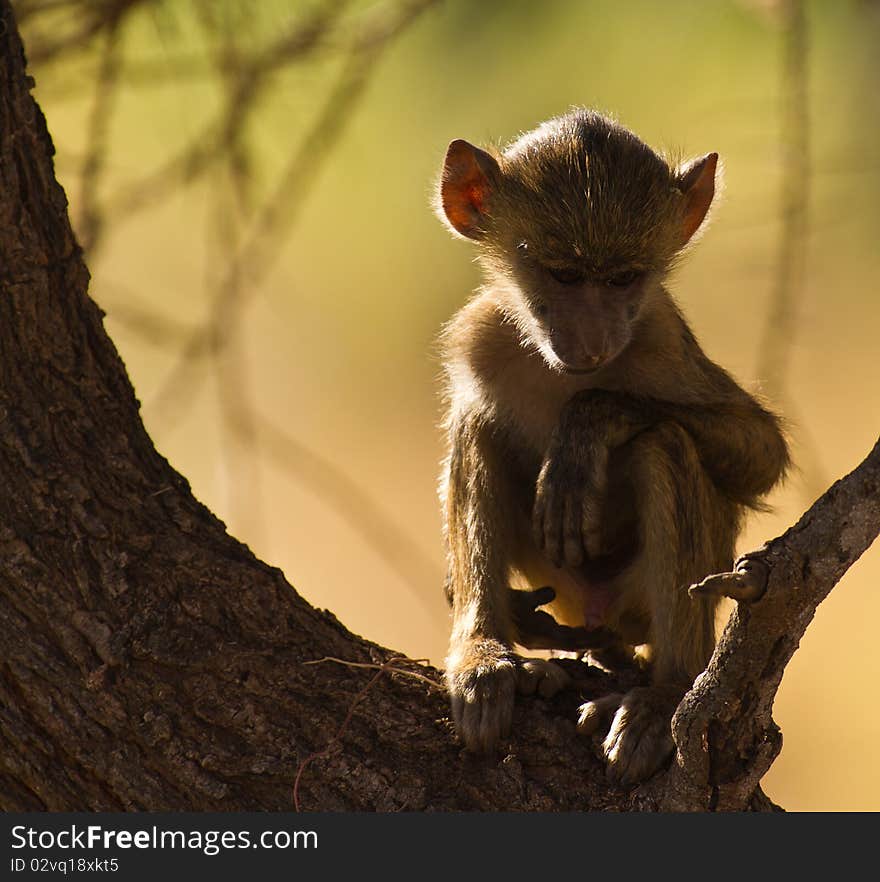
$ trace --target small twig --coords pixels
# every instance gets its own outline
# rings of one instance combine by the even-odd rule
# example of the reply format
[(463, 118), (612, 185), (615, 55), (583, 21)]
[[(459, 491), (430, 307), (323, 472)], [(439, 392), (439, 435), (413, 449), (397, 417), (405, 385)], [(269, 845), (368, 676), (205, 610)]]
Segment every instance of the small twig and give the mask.
[(95, 3), (89, 0), (67, 3), (62, 2), (46, 3), (33, 7), (32, 15), (67, 6), (78, 8), (69, 18), (75, 25), (73, 29), (58, 35), (58, 28), (52, 28), (53, 38), (45, 41), (37, 39), (28, 47), (28, 59), (31, 64), (42, 64), (55, 61), (71, 52), (83, 52), (88, 49), (92, 42), (102, 31), (115, 28), (122, 19), (128, 17), (139, 5), (154, 4), (157, 0), (107, 0), (101, 3)]
[(338, 465), (280, 429), (263, 416), (254, 415), (263, 451), (281, 467), (293, 475), (298, 482), (314, 492), (321, 503), (330, 507), (360, 536), (389, 567), (397, 573), (417, 601), (427, 609), (424, 593), (417, 587), (433, 580), (439, 585), (441, 577), (436, 562), (423, 552), (417, 543), (390, 518), (372, 496)]
[[(161, 316), (150, 309), (133, 303), (114, 300), (106, 304), (106, 316), (109, 321), (117, 323), (136, 335), (143, 341), (156, 346), (175, 349), (192, 334), (192, 327), (178, 321)], [(130, 297), (126, 290), (123, 296)]]
[[(390, 671), (409, 674), (414, 677), (414, 673), (395, 668), (396, 664), (402, 661), (407, 661), (406, 657), (395, 656), (389, 659), (382, 665), (378, 665), (375, 674), (355, 696), (341, 725), (324, 748), (311, 754), (301, 761), (296, 773), (293, 786), (293, 795), (294, 811), (301, 811), (299, 796), (299, 788), (303, 773), (310, 763), (322, 757), (327, 756), (334, 747), (339, 744), (353, 717), (355, 709), (385, 672)], [(335, 658), (327, 657), (327, 659), (315, 660), (304, 664), (315, 664), (328, 660), (350, 665), (354, 667), (367, 667), (361, 663), (351, 663)]]
[[(785, 21), (783, 51), (784, 55), (783, 85), (781, 102), (782, 164), (781, 223), (775, 285), (759, 349), (758, 375), (771, 398), (781, 402), (788, 398), (786, 378), (789, 370), (797, 323), (797, 303), (803, 292), (807, 257), (810, 183), (810, 127), (808, 93), (808, 25), (804, 0), (785, 0), (782, 6)], [(819, 446), (807, 432), (802, 430), (798, 435), (803, 454), (800, 458), (807, 485), (806, 491), (811, 500), (828, 484), (822, 465)], [(791, 413), (792, 405), (788, 402), (785, 409)]]
[[(440, 683), (420, 673), (396, 667), (388, 667), (388, 663), (382, 664), (355, 662), (330, 656), (326, 656), (322, 658), (303, 662), (302, 665), (314, 665), (329, 662), (337, 663), (348, 667), (379, 670), (380, 669), (393, 671), (423, 682), (435, 689), (445, 692), (445, 687)], [(428, 665), (431, 661), (427, 658), (417, 659), (405, 658), (406, 663)]]
[(105, 42), (96, 79), (94, 98), (88, 124), (87, 148), (80, 175), (80, 218), (78, 237), (85, 252), (94, 252), (98, 245), (103, 231), (103, 213), (98, 206), (101, 177), (105, 169), (108, 147), (110, 124), (115, 106), (115, 99), (118, 89), (121, 64), (121, 19), (118, 14), (106, 25)]
[[(226, 453), (230, 510), (240, 516), (243, 522), (238, 525), (245, 535), (254, 540), (263, 533), (260, 442), (257, 425), (247, 405), (249, 399), (248, 382), (249, 369), (248, 354), (241, 323), (233, 318), (237, 313), (241, 290), (237, 283), (227, 289), (227, 297), (217, 301), (217, 314), (220, 321), (228, 322), (228, 344), (212, 360), (215, 373), (222, 434), (226, 442), (223, 449)], [(234, 249), (237, 238), (232, 211), (228, 217), (221, 207), (222, 190), (218, 188), (217, 231), (217, 257)], [(230, 162), (230, 172), (234, 175), (234, 162)]]
[(783, 90), (780, 111), (782, 118), (781, 131), (783, 135), (782, 149), (783, 167), (781, 208), (782, 226), (780, 236), (775, 290), (766, 323), (760, 353), (759, 374), (773, 396), (783, 396), (796, 324), (795, 306), (802, 289), (805, 266), (809, 184), (809, 122), (807, 92), (807, 23), (803, 0), (786, 0), (782, 7), (785, 17)]
[[(227, 475), (235, 477), (228, 483), (229, 509), (242, 517), (244, 534), (253, 539), (263, 534), (261, 494), (261, 465), (256, 428), (246, 409), (248, 398), (248, 361), (242, 323), (238, 320), (239, 304), (242, 294), (240, 275), (235, 270), (234, 257), (240, 245), (239, 225), (246, 212), (246, 171), (249, 161), (242, 130), (238, 128), (225, 149), (226, 163), (217, 169), (213, 217), (209, 217), (207, 252), (216, 258), (208, 262), (209, 268), (215, 264), (222, 268), (218, 278), (206, 271), (207, 286), (213, 295), (215, 326), (227, 328), (228, 345), (213, 359), (224, 441), (223, 451), (227, 462)], [(203, 1), (198, 4), (199, 14), (210, 32), (219, 32), (222, 38), (215, 54), (214, 63), (230, 94), (235, 92), (241, 68), (235, 28), (232, 21), (222, 16), (220, 25), (215, 17), (217, 5)], [(230, 262), (231, 277), (227, 279), (228, 270), (224, 268), (226, 260)], [(223, 176), (228, 171), (228, 187)]]
[(167, 160), (164, 164), (121, 189), (108, 204), (116, 222), (163, 200), (176, 190), (196, 181), (221, 159), (229, 146), (239, 138), (273, 73), (285, 65), (306, 62), (323, 46), (324, 38), (344, 8), (344, 0), (330, 0), (296, 24), (294, 28), (259, 53), (239, 58), (240, 65), (236, 78), (236, 87), (229, 92), (222, 114), (208, 123), (190, 139), (181, 152)]
[(721, 596), (744, 602), (755, 602), (763, 595), (766, 589), (769, 572), (767, 566), (761, 559), (763, 548), (739, 558), (732, 572), (709, 575), (700, 582), (689, 587), (690, 596)]

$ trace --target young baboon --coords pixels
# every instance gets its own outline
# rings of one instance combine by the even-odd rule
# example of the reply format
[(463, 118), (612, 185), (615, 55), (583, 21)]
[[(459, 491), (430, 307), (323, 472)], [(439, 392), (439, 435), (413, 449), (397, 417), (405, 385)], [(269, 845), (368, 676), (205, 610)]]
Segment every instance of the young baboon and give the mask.
[[(628, 783), (655, 772), (671, 752), (670, 716), (684, 692), (705, 667), (714, 646), (715, 600), (689, 597), (687, 588), (708, 574), (730, 570), (743, 513), (781, 479), (790, 459), (778, 419), (705, 355), (663, 283), (674, 263), (703, 224), (715, 193), (717, 153), (673, 165), (620, 125), (593, 111), (579, 110), (546, 122), (502, 151), (485, 151), (459, 139), (449, 145), (438, 190), (438, 212), (455, 234), (475, 241), (486, 282), (443, 331), (449, 449), (441, 485), (449, 560), (448, 591), (454, 618), (447, 671), (454, 721), (467, 748), (490, 751), (509, 730), (516, 686), (550, 692), (560, 684), (552, 663), (520, 660), (511, 647), (642, 646), (651, 662), (651, 685), (581, 707), (580, 728), (593, 732), (605, 716), (612, 721), (603, 745), (610, 769)], [(536, 607), (551, 599), (552, 618)], [(511, 592), (516, 582), (539, 593)]]

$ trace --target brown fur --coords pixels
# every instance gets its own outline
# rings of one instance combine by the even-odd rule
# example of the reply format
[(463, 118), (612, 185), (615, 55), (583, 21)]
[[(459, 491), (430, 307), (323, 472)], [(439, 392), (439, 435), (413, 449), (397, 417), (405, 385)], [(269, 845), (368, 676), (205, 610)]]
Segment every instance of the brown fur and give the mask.
[[(455, 619), (446, 671), (457, 728), (468, 748), (490, 750), (509, 730), (518, 668), (512, 645), (549, 646), (557, 634), (560, 648), (607, 646), (609, 632), (623, 645), (648, 644), (654, 686), (631, 692), (617, 702), (605, 748), (609, 763), (626, 781), (650, 775), (670, 752), (669, 717), (682, 693), (705, 666), (714, 646), (714, 601), (689, 598), (686, 588), (710, 573), (730, 569), (743, 512), (780, 479), (789, 461), (777, 418), (703, 353), (662, 281), (706, 216), (715, 188), (715, 154), (675, 168), (619, 125), (590, 111), (574, 111), (524, 136), (503, 152), (490, 153), (453, 141), (440, 188), (441, 211), (456, 232), (478, 243), (487, 283), (447, 326), (442, 337), (447, 378), (449, 451), (441, 486), (450, 563), (448, 589)], [(552, 585), (554, 622), (508, 590), (515, 579), (533, 589)], [(582, 710), (585, 731), (603, 714), (589, 704)]]

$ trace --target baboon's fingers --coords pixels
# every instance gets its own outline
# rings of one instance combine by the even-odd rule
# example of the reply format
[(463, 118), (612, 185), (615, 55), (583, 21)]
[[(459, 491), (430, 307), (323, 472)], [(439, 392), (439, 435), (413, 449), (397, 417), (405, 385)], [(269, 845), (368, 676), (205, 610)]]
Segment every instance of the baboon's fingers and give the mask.
[(551, 603), (556, 597), (556, 590), (550, 586), (544, 586), (537, 589), (526, 591), (517, 591), (524, 596), (524, 601), (531, 611), (536, 611), (538, 607)]
[(517, 689), (521, 694), (530, 695), (537, 693), (544, 698), (550, 698), (569, 684), (572, 678), (559, 666), (549, 660), (541, 659), (525, 659), (518, 665), (517, 676)]
[(602, 745), (608, 765), (608, 775), (626, 786), (630, 786), (648, 778), (661, 768), (667, 761), (674, 748), (670, 723), (672, 713), (680, 696), (680, 691), (664, 687), (646, 687), (633, 689), (625, 695), (616, 712), (608, 733)]
[(582, 734), (591, 735), (600, 729), (616, 712), (623, 698), (622, 693), (611, 693), (600, 698), (582, 704), (579, 709), (577, 728)]
[(591, 631), (581, 627), (577, 628), (559, 624), (550, 614), (542, 611), (535, 611), (516, 619), (517, 633), (517, 642), (521, 645), (534, 650), (542, 649), (572, 651), (579, 651), (596, 646), (603, 646), (606, 642), (603, 628)]
[(538, 589), (529, 591), (525, 590), (509, 589), (509, 607), (517, 635), (516, 643), (533, 650), (546, 649), (573, 651), (604, 648), (619, 642), (619, 638), (607, 628), (587, 629), (583, 627), (572, 627), (558, 623), (552, 615), (537, 608), (554, 601), (556, 591), (548, 585)]

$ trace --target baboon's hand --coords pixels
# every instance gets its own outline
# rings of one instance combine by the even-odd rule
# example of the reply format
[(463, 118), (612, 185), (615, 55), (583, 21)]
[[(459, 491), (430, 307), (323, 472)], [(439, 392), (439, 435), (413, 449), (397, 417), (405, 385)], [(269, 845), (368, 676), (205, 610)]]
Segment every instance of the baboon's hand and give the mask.
[(609, 450), (605, 444), (574, 433), (558, 433), (551, 444), (538, 477), (533, 514), (533, 534), (538, 547), (558, 566), (580, 567), (588, 557), (598, 556), (600, 550), (600, 513), (606, 485)]
[(517, 633), (516, 642), (520, 645), (532, 650), (549, 649), (569, 651), (579, 651), (587, 649), (603, 649), (616, 646), (621, 639), (609, 629), (604, 627), (590, 629), (559, 624), (551, 614), (537, 608), (553, 601), (557, 593), (552, 587), (547, 586), (534, 590), (509, 589), (508, 596), (511, 615)]
[(446, 678), (451, 700), (453, 718), (458, 732), (465, 746), (472, 751), (483, 753), (491, 752), (510, 731), (517, 683), (516, 657), (509, 647), (494, 639), (478, 639), (461, 642), (453, 647), (447, 662)]
[(591, 734), (601, 727), (602, 723), (611, 718), (610, 727), (602, 745), (610, 775), (628, 787), (649, 778), (665, 764), (674, 748), (671, 732), (671, 719), (684, 691), (676, 686), (657, 685), (632, 689), (624, 695), (615, 694), (581, 705), (578, 728), (586, 734)]

